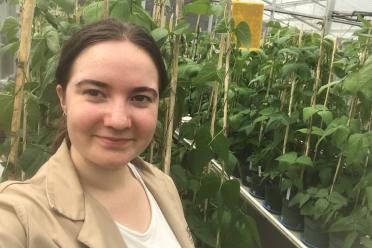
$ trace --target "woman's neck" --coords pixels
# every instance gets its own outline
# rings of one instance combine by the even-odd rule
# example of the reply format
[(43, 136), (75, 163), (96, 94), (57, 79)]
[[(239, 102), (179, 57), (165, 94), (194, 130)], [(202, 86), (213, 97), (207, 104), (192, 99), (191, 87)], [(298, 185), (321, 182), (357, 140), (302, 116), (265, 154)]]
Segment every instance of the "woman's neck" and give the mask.
[(129, 167), (123, 163), (123, 166), (118, 167), (114, 168), (107, 168), (103, 167), (85, 159), (79, 153), (73, 146), (70, 149), (71, 158), (74, 164), (80, 179), (81, 183), (85, 190), (89, 192), (98, 192), (105, 193), (103, 192), (111, 193), (119, 191), (134, 179)]

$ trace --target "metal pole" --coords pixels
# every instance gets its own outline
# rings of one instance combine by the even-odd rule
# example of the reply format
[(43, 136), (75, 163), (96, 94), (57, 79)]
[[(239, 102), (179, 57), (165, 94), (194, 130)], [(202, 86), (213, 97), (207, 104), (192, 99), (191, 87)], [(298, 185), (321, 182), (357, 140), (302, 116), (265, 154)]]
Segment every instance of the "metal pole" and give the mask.
[(325, 11), (325, 24), (324, 22), (325, 28), (325, 35), (327, 35), (330, 31), (332, 23), (332, 14), (334, 10), (335, 6), (335, 0), (328, 0), (327, 3)]
[(275, 14), (275, 10), (277, 6), (276, 5), (276, 0), (272, 0), (273, 11), (271, 13), (270, 20), (273, 21), (274, 19)]

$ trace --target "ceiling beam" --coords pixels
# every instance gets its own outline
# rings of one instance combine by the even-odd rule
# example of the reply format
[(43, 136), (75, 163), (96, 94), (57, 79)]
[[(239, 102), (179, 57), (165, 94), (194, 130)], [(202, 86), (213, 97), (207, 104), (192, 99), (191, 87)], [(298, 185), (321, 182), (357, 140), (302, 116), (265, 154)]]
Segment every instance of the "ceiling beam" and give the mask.
[(303, 5), (310, 4), (315, 4), (313, 3), (320, 5), (321, 7), (325, 7), (326, 6), (320, 3), (321, 2), (325, 2), (325, 0), (296, 0), (294, 1), (286, 2), (275, 5), (282, 8), (285, 8), (290, 7)]

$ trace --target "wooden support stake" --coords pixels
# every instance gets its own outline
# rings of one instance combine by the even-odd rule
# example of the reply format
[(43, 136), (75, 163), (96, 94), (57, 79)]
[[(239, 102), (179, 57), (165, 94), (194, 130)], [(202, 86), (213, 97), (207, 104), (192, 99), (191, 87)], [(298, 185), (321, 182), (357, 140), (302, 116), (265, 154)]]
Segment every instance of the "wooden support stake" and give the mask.
[[(171, 158), (172, 138), (173, 136), (174, 112), (176, 97), (178, 70), (179, 49), (180, 43), (180, 36), (176, 34), (173, 46), (172, 72), (170, 84), (170, 93), (168, 111), (168, 121), (166, 129), (165, 149), (163, 161), (163, 169), (166, 174), (170, 173)], [(180, 16), (180, 12), (182, 5), (182, 0), (177, 0), (176, 5), (176, 10), (175, 14), (176, 18), (175, 24), (176, 26)]]
[(20, 45), (18, 54), (17, 59), (16, 76), (15, 85), (15, 95), (14, 100), (12, 120), (11, 127), (11, 143), (9, 156), (7, 162), (7, 166), (13, 166), (9, 178), (13, 179), (17, 178), (20, 170), (19, 166), (17, 164), (18, 151), (19, 143), (19, 139), (21, 123), (21, 117), (23, 106), (24, 90), (24, 86), (26, 79), (26, 75), (28, 75), (29, 57), (30, 52), (32, 27), (35, 5), (35, 0), (25, 0), (22, 7), (21, 18), (20, 41)]
[(109, 18), (109, 0), (104, 0), (103, 3), (103, 19), (105, 19)]

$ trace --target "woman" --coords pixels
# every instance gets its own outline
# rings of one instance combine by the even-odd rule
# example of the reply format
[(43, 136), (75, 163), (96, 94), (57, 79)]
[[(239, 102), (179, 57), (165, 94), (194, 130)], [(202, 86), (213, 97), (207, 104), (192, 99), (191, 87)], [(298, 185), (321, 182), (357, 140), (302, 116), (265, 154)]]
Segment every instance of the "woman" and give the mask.
[(62, 143), (56, 153), (47, 161), (33, 178), (24, 182), (6, 182), (0, 185), (0, 247), (151, 247), (194, 247), (193, 243), (187, 227), (178, 193), (171, 179), (153, 166), (138, 158), (151, 141), (156, 127), (159, 96), (166, 86), (167, 78), (161, 55), (153, 39), (139, 27), (129, 24), (124, 24), (114, 20), (105, 20), (87, 26), (72, 36), (63, 48), (56, 74), (57, 92), (67, 124), (67, 131)]

